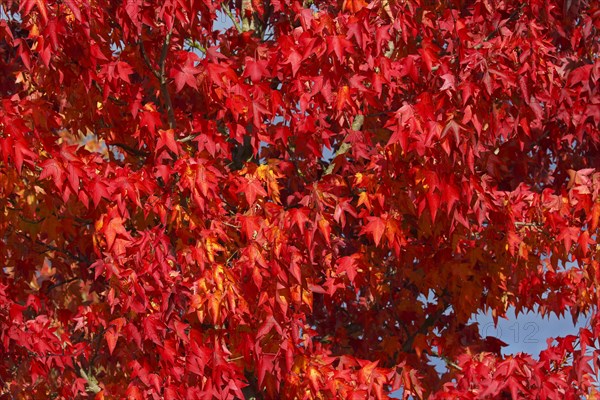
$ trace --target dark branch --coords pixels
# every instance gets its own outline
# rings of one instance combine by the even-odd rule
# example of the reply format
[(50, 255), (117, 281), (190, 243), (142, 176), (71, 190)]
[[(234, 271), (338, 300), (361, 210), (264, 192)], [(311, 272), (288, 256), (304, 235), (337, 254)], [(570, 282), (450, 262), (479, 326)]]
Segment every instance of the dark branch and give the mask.
[(166, 69), (166, 59), (168, 54), (168, 50), (172, 33), (170, 30), (165, 37), (161, 51), (161, 55), (158, 64), (158, 71), (153, 65), (145, 49), (142, 37), (139, 38), (140, 52), (145, 63), (152, 73), (159, 81), (161, 94), (163, 98), (164, 106), (167, 112), (169, 128), (175, 128), (175, 117), (172, 103), (167, 84)]
[(409, 337), (407, 341), (403, 345), (403, 351), (407, 353), (413, 351), (413, 344), (415, 339), (417, 335), (421, 334), (423, 335), (427, 333), (435, 324), (443, 314), (449, 307), (449, 304), (444, 304), (444, 306), (436, 311), (435, 313), (428, 316), (424, 322), (414, 334)]
[(153, 67), (151, 62), (145, 50), (145, 47), (143, 43), (143, 39), (140, 37), (139, 39), (140, 51), (143, 59), (149, 69), (153, 74), (156, 78), (160, 80), (160, 75), (158, 71)]
[(165, 103), (165, 107), (167, 111), (168, 116), (169, 126), (171, 129), (175, 128), (175, 117), (172, 103), (168, 89), (167, 85), (167, 81), (165, 72), (165, 68), (166, 60), (172, 32), (170, 30), (165, 37), (163, 45), (159, 62), (159, 79), (161, 87), (161, 92)]

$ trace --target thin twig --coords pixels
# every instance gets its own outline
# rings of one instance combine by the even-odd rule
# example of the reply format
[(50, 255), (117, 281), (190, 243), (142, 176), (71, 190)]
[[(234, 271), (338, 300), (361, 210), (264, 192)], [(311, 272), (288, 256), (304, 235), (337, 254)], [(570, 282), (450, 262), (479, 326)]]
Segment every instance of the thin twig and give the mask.
[(531, 227), (540, 228), (542, 225), (538, 223), (532, 222), (519, 221), (515, 221), (514, 224), (517, 227)]
[(46, 247), (48, 250), (52, 251), (56, 251), (64, 254), (71, 258), (72, 260), (77, 261), (83, 263), (88, 263), (88, 260), (76, 255), (75, 255), (68, 250), (59, 248), (55, 246), (48, 244), (42, 242), (36, 239), (35, 243), (42, 246)]
[[(35, 220), (29, 219), (19, 214), (18, 217), (23, 221), (29, 224), (38, 224), (42, 222), (47, 218), (45, 217), (43, 217), (38, 220)], [(11, 208), (7, 208), (12, 211)], [(14, 211), (16, 211), (15, 209)]]
[(235, 250), (228, 258), (226, 261), (226, 264), (230, 264), (229, 263), (237, 253), (239, 251)]
[(183, 143), (188, 142), (193, 140), (199, 136), (199, 134), (191, 134), (183, 138), (177, 140), (181, 143)]
[(541, 223), (530, 222), (520, 221), (515, 221), (514, 224), (516, 228), (521, 228), (525, 227), (527, 228), (534, 229), (538, 232), (544, 235), (547, 239), (552, 239), (552, 235), (545, 229), (544, 230), (544, 225)]
[(47, 250), (39, 254), (47, 253), (45, 252), (52, 251), (59, 252), (69, 257), (71, 260), (76, 261), (83, 263), (87, 263), (89, 261), (79, 256), (75, 255), (69, 251), (43, 242), (39, 240), (34, 240), (27, 235), (21, 232), (17, 232), (18, 235), (25, 238), (31, 242), (38, 245), (45, 247)]
[(78, 280), (79, 280), (83, 279), (79, 277), (73, 277), (75, 278), (71, 278), (64, 281), (55, 283), (49, 286), (47, 290), (49, 292), (55, 288), (64, 285), (71, 283)]

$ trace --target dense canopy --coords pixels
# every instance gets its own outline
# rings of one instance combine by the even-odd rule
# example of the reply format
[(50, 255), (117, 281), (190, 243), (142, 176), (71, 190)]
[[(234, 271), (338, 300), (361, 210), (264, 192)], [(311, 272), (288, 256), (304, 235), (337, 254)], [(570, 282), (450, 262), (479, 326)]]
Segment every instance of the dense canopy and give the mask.
[[(107, 399), (383, 399), (395, 392), (411, 398), (594, 398), (600, 343), (599, 289), (600, 145), (600, 4), (593, 0), (343, 0), (239, 0), (219, 3), (208, 0), (3, 0), (0, 4), (0, 388), (6, 399), (86, 398)], [(589, 318), (589, 324), (570, 336), (549, 340), (547, 349), (539, 354), (502, 355), (502, 341), (482, 336), (472, 317), (484, 311), (500, 319), (509, 311)]]

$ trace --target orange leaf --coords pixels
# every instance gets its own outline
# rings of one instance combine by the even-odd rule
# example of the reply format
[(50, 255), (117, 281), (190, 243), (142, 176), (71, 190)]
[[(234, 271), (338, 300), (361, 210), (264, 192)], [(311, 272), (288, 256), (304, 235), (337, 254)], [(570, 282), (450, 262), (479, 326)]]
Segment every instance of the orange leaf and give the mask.
[(350, 100), (349, 87), (344, 85), (344, 86), (340, 87), (337, 94), (336, 109), (338, 111), (340, 111), (349, 100)]
[(365, 0), (344, 0), (343, 6), (342, 9), (349, 12), (354, 13), (358, 12), (369, 4), (364, 1)]

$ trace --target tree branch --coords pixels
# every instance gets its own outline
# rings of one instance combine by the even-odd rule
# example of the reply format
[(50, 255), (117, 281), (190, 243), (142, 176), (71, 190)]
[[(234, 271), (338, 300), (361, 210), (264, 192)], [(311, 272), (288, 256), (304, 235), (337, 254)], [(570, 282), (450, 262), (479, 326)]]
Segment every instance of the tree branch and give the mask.
[(140, 52), (145, 63), (149, 69), (153, 74), (156, 78), (160, 80), (160, 74), (155, 69), (152, 65), (152, 64), (145, 50), (145, 47), (143, 43), (143, 40), (140, 35), (139, 40)]
[(116, 142), (118, 143), (107, 143), (108, 146), (115, 146), (121, 148), (127, 152), (135, 156), (141, 156), (146, 157), (150, 154), (148, 152), (140, 151), (142, 150), (137, 150), (123, 143), (122, 143)]
[(205, 55), (206, 53), (206, 48), (205, 48), (201, 45), (196, 40), (192, 39), (186, 39), (188, 47), (191, 48), (195, 49), (201, 52)]
[(139, 39), (140, 52), (145, 63), (153, 74), (159, 81), (161, 94), (163, 98), (164, 106), (167, 112), (169, 128), (175, 128), (175, 117), (172, 103), (167, 84), (167, 80), (165, 68), (172, 31), (170, 29), (165, 37), (162, 48), (160, 58), (158, 62), (158, 71), (154, 68), (149, 58), (141, 37)]
[(241, 10), (240, 10), (242, 22), (242, 28), (241, 26), (243, 32), (254, 31), (255, 35), (257, 33), (256, 28), (256, 21), (257, 19), (252, 0), (241, 0)]
[(409, 337), (407, 341), (403, 345), (402, 350), (407, 353), (412, 351), (413, 344), (415, 339), (417, 335), (422, 334), (426, 334), (428, 330), (432, 327), (449, 307), (449, 304), (444, 304), (444, 307), (440, 309), (433, 314), (429, 315), (424, 322), (414, 334)]
[(532, 222), (519, 221), (515, 221), (514, 224), (517, 227), (531, 227), (540, 228), (542, 225), (538, 223)]
[(79, 277), (75, 277), (59, 282), (55, 283), (49, 286), (47, 290), (49, 292), (55, 288), (64, 285), (71, 283), (75, 281), (81, 280), (81, 278)]
[(181, 143), (185, 143), (194, 140), (197, 136), (198, 138), (199, 134), (191, 134), (183, 138), (177, 140)]
[[(107, 98), (116, 104), (121, 106), (125, 106), (129, 104), (125, 101), (119, 99), (111, 95), (108, 95)], [(95, 86), (103, 97), (104, 97), (104, 92), (103, 90), (97, 81), (94, 80), (93, 82)]]
[(3, 388), (6, 387), (11, 400), (14, 400), (14, 397), (11, 391), (10, 390), (10, 385), (7, 384), (7, 381), (6, 383), (0, 374), (0, 383), (1, 383)]
[(243, 32), (242, 28), (239, 24), (237, 20), (233, 15), (231, 11), (228, 7), (224, 7), (223, 10), (233, 23), (236, 29), (239, 33), (242, 33)]
[(434, 350), (424, 350), (424, 352), (432, 356), (442, 359), (446, 364), (446, 365), (456, 369), (462, 372), (462, 368), (457, 364), (453, 361), (447, 357), (441, 354)]
[(170, 29), (164, 40), (160, 58), (159, 63), (159, 77), (161, 88), (162, 95), (164, 99), (166, 109), (168, 114), (169, 126), (171, 129), (175, 128), (175, 117), (173, 107), (167, 85), (167, 81), (165, 73), (165, 69), (166, 59), (168, 53), (168, 49), (170, 42), (172, 32)]
[[(348, 152), (351, 148), (351, 144), (347, 143), (342, 143), (338, 149), (333, 156), (331, 162), (325, 171), (323, 175), (324, 176), (332, 174), (335, 168), (335, 158), (339, 156)], [(352, 130), (357, 131), (361, 131), (365, 119), (365, 115), (359, 114), (354, 117), (351, 127)]]
[(61, 253), (67, 256), (72, 260), (82, 263), (89, 263), (89, 260), (76, 255), (65, 249), (62, 249), (53, 245), (45, 243), (39, 240), (35, 240), (29, 236), (21, 232), (17, 232), (18, 235), (29, 240), (32, 244), (36, 244), (42, 246), (47, 249), (39, 254), (45, 253), (49, 251), (53, 251)]

